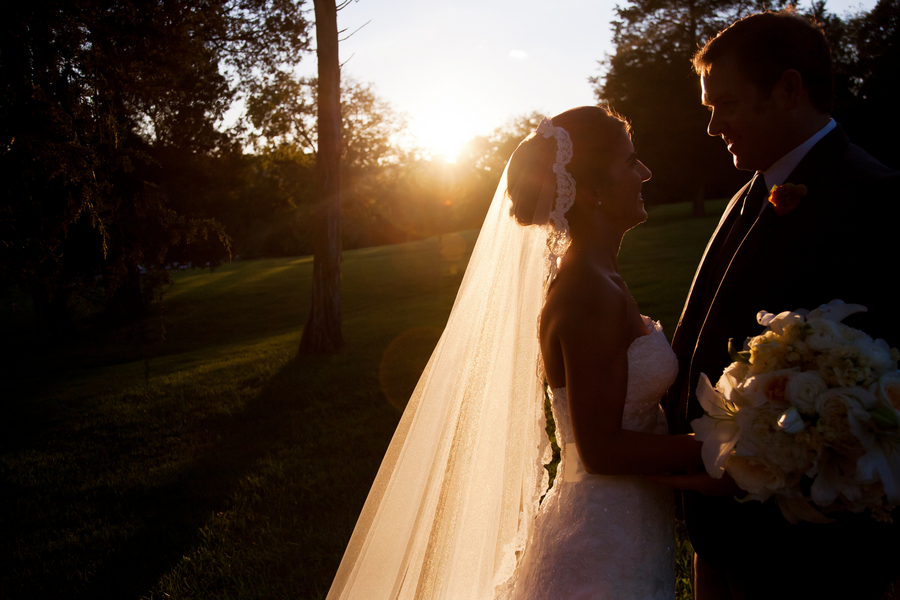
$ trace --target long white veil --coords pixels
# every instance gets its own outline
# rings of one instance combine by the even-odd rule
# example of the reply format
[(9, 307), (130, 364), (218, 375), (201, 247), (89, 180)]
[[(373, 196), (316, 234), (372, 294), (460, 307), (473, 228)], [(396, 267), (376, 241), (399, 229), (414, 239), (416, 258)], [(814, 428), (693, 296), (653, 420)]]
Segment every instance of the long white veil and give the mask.
[(511, 215), (512, 201), (507, 193), (508, 166), (502, 176), (475, 247), (445, 329), (406, 408), (371, 489), (326, 600), (488, 600), (511, 593), (517, 560), (527, 545), (542, 494), (546, 493), (548, 477), (544, 467), (550, 458), (549, 440), (546, 436), (538, 327), (546, 283), (551, 279), (570, 239), (565, 214), (574, 201), (575, 181), (565, 168), (574, 153), (569, 133), (545, 118), (531, 137), (555, 138), (556, 152), (536, 190), (540, 192), (533, 222), (541, 225), (520, 226)]

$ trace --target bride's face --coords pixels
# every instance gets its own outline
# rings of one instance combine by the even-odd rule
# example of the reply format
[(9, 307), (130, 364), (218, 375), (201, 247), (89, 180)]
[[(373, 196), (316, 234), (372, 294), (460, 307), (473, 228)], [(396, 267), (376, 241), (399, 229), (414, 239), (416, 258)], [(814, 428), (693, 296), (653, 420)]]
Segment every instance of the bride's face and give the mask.
[(613, 145), (606, 177), (602, 181), (597, 190), (601, 210), (617, 221), (624, 221), (629, 228), (646, 220), (647, 215), (641, 194), (642, 184), (651, 177), (651, 172), (636, 156), (633, 143), (623, 130)]

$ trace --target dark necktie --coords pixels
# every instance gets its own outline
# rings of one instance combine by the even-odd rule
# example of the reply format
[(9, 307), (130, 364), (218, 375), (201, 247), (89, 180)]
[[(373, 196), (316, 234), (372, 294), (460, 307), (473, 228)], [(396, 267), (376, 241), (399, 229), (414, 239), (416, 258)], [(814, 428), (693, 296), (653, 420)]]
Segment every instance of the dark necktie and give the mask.
[(717, 256), (712, 280), (710, 282), (709, 295), (710, 301), (715, 293), (735, 253), (761, 212), (762, 206), (768, 196), (764, 176), (758, 172), (754, 177), (747, 193), (743, 198), (740, 215), (734, 222), (726, 240)]

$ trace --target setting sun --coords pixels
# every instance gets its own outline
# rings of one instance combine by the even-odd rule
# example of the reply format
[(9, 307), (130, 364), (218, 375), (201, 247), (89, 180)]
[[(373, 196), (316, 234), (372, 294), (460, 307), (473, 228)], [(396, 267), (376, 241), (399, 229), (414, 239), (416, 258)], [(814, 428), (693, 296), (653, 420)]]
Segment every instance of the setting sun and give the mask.
[(456, 94), (451, 93), (442, 96), (423, 106), (411, 122), (411, 131), (421, 144), (449, 162), (454, 162), (465, 143), (475, 136), (486, 133), (493, 127), (479, 110), (477, 104)]

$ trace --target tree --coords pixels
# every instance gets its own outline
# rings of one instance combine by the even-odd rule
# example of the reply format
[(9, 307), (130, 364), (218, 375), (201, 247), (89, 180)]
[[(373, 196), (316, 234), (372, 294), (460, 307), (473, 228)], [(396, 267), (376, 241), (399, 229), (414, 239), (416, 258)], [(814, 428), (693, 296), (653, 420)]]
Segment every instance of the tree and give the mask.
[(811, 13), (822, 25), (831, 45), (835, 63), (835, 86), (836, 98), (834, 116), (845, 128), (853, 141), (861, 146), (887, 165), (896, 169), (900, 167), (900, 150), (894, 141), (900, 132), (894, 109), (896, 82), (900, 76), (900, 0), (880, 0), (872, 10), (843, 20), (826, 12), (824, 2), (814, 3)]
[(455, 193), (458, 197), (458, 202), (465, 205), (465, 214), (459, 228), (475, 228), (481, 225), (506, 164), (519, 143), (537, 128), (543, 116), (537, 111), (513, 117), (506, 123), (484, 136), (477, 136), (466, 144), (457, 159), (457, 177), (459, 182)]
[(343, 346), (341, 327), (340, 280), (341, 245), (340, 224), (341, 105), (340, 71), (336, 6), (334, 0), (315, 0), (318, 71), (318, 150), (316, 155), (317, 186), (319, 191), (311, 304), (299, 349), (300, 353), (334, 353)]
[(182, 3), (142, 0), (128, 2), (37, 0), (6, 10), (0, 32), (0, 164), (3, 223), (0, 227), (0, 279), (30, 291), (43, 332), (56, 336), (69, 325), (68, 304), (73, 294), (93, 288), (96, 277), (102, 281), (107, 309), (124, 317), (142, 312), (146, 287), (166, 279), (165, 263), (175, 247), (218, 245), (218, 256), (227, 251), (228, 239), (220, 225), (209, 216), (176, 209), (166, 191), (165, 148), (176, 148), (190, 156), (228, 154), (234, 144), (217, 126), (238, 92), (257, 79), (269, 77), (298, 60), (308, 41), (301, 5), (288, 0), (203, 0)]
[(635, 145), (642, 159), (653, 172), (653, 178), (645, 190), (645, 198), (654, 203), (684, 200), (693, 200), (696, 214), (702, 214), (703, 198), (729, 195), (737, 183), (745, 178), (730, 167), (730, 157), (721, 142), (706, 135), (708, 112), (701, 106), (699, 79), (692, 73), (691, 58), (699, 46), (736, 19), (756, 11), (782, 7), (785, 1), (713, 0), (632, 0), (624, 7), (617, 7), (618, 20), (613, 22), (615, 54), (601, 63), (606, 69), (605, 76), (591, 78), (598, 101), (605, 102), (634, 122)]

